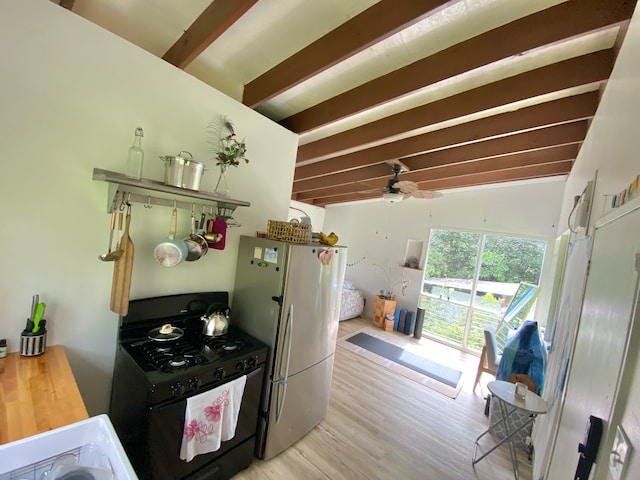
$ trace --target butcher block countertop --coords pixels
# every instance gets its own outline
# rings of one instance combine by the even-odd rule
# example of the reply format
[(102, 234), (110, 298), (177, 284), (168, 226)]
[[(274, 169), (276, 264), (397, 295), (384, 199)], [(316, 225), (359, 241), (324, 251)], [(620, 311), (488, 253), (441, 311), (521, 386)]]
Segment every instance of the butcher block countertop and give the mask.
[(42, 355), (31, 357), (22, 356), (18, 353), (12, 353), (0, 359), (0, 445), (80, 421), (89, 417), (62, 346), (48, 346)]

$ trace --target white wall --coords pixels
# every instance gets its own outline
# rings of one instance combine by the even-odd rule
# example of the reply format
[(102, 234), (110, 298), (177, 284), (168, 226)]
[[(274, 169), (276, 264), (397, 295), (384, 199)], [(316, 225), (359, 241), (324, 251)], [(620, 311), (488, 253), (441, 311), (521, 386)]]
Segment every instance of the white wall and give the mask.
[[(564, 223), (573, 204), (573, 196), (580, 194), (587, 181), (597, 175), (597, 179), (590, 232), (596, 219), (606, 212), (605, 195), (613, 194), (625, 189), (640, 171), (640, 158), (638, 154), (638, 114), (640, 107), (640, 11), (636, 8), (613, 71), (590, 129), (567, 183), (562, 210), (562, 218)], [(629, 356), (625, 370), (621, 372), (623, 395), (615, 399), (613, 410), (605, 421), (605, 432), (600, 448), (600, 461), (593, 476), (597, 479), (609, 478), (606, 460), (613, 444), (611, 434), (617, 423), (621, 424), (629, 437), (633, 451), (625, 478), (632, 479), (640, 469), (640, 459), (638, 453), (640, 446), (640, 391), (640, 373), (637, 353)], [(561, 447), (575, 451), (576, 443), (581, 440), (586, 419), (592, 412), (587, 408), (577, 408), (572, 410), (566, 405), (561, 421), (560, 430), (575, 431), (573, 441)], [(594, 338), (605, 351), (616, 343), (625, 332), (610, 330), (603, 323), (600, 334)], [(632, 353), (637, 350), (638, 326), (637, 313), (634, 318)], [(593, 395), (593, 403), (601, 402), (602, 391), (594, 384), (589, 395)], [(590, 357), (594, 369), (601, 363), (601, 358)], [(559, 465), (566, 460), (558, 450), (557, 455)], [(570, 376), (567, 389), (571, 388), (572, 380)], [(612, 376), (609, 382), (615, 382), (616, 378)]]
[(325, 209), (293, 200), (290, 203), (289, 218), (299, 220), (307, 214), (311, 221), (312, 232), (319, 232), (323, 229), (325, 214)]
[(395, 289), (399, 306), (415, 310), (421, 286), (421, 271), (397, 267), (403, 262), (408, 240), (423, 240), (425, 246), (422, 253), (421, 266), (423, 265), (430, 228), (446, 228), (515, 235), (547, 241), (547, 249), (537, 313), (540, 317), (536, 319), (544, 325), (546, 320), (543, 315), (547, 310), (550, 294), (550, 265), (558, 223), (559, 209), (564, 187), (564, 179), (537, 183), (523, 183), (443, 192), (443, 198), (431, 200), (408, 199), (396, 204), (391, 204), (382, 200), (327, 206), (324, 227), (326, 231), (335, 231), (340, 237), (340, 243), (349, 247), (348, 262), (357, 264), (347, 268), (346, 278), (363, 291), (367, 300), (365, 314), (372, 316), (374, 299), (386, 282), (383, 272), (372, 263), (392, 268), (392, 276), (412, 280), (403, 298), (399, 289)]
[[(3, 169), (0, 179), (2, 257), (0, 338), (8, 338), (10, 352), (18, 350), (20, 333), (29, 314), (32, 294), (38, 293), (47, 304), (48, 343), (64, 345), (90, 415), (107, 411), (119, 316), (108, 310), (113, 264), (99, 262), (97, 255), (106, 251), (108, 238), (107, 183), (92, 181), (93, 167), (124, 172), (126, 154), (136, 126), (144, 127), (145, 177), (162, 180), (164, 167), (158, 155), (173, 155), (184, 148), (215, 170), (207, 140), (207, 123), (223, 113), (233, 120), (239, 135), (246, 138), (250, 162), (230, 172), (229, 181), (232, 197), (252, 202), (251, 208), (239, 207), (234, 216), (243, 226), (228, 231), (226, 250), (214, 250), (199, 261), (166, 268), (156, 264), (152, 257), (153, 245), (168, 233), (170, 209), (157, 206), (150, 210), (138, 205), (133, 206), (131, 230), (135, 251), (131, 298), (177, 293), (232, 288), (239, 235), (266, 229), (267, 220), (287, 218), (297, 144), (297, 136), (167, 63), (47, 0), (0, 1), (0, 62), (3, 66), (0, 84), (0, 153)], [(201, 190), (212, 191), (216, 177), (214, 170), (205, 173)], [(188, 211), (179, 211), (179, 233), (188, 234)]]

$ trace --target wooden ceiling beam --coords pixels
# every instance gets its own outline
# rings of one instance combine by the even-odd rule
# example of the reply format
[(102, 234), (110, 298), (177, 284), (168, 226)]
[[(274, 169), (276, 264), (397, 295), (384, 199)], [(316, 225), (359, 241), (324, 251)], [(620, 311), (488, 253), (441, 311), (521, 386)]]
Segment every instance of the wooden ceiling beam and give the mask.
[(402, 174), (405, 179), (415, 181), (421, 181), (420, 170), (447, 165), (471, 162), (481, 159), (513, 154), (519, 152), (548, 148), (553, 146), (577, 144), (584, 140), (587, 130), (587, 120), (558, 125), (504, 137), (495, 138), (480, 142), (462, 145), (458, 147), (430, 152), (401, 160), (412, 171)]
[(614, 58), (612, 48), (574, 58), (533, 70), (453, 95), (449, 97), (407, 110), (331, 136), (299, 146), (297, 158), (307, 160), (336, 153), (368, 144), (377, 143), (384, 139), (449, 120), (513, 103), (534, 97), (574, 87), (607, 81), (613, 67)]
[(212, 2), (164, 55), (163, 59), (181, 69), (186, 67), (212, 43), (219, 37), (255, 4), (258, 0), (216, 0)]
[(292, 191), (294, 194), (306, 191), (327, 188), (339, 185), (352, 184), (359, 182), (366, 182), (388, 177), (391, 178), (392, 173), (391, 166), (384, 164), (376, 164), (364, 168), (337, 173), (300, 181), (294, 181)]
[(494, 136), (503, 135), (561, 123), (590, 118), (595, 114), (600, 99), (597, 90), (540, 104), (488, 117), (396, 141), (310, 164), (297, 167), (294, 174), (295, 181), (353, 169), (427, 152), (432, 150), (469, 142), (479, 141)]
[(573, 166), (574, 160), (572, 159), (560, 162), (499, 171), (495, 172), (487, 172), (426, 182), (424, 182), (420, 185), (421, 189), (428, 190), (435, 190), (482, 185), (512, 181), (542, 178), (561, 175), (567, 175)]
[[(485, 158), (525, 151), (546, 148), (553, 146), (579, 143), (584, 140), (587, 129), (586, 119), (581, 121), (553, 126), (512, 135), (435, 151), (407, 158), (400, 160), (412, 171), (402, 174), (402, 179), (415, 181), (420, 170), (454, 164), (469, 162)], [(370, 182), (380, 178), (390, 178), (392, 168), (386, 164), (377, 164), (366, 167), (299, 181), (294, 181), (292, 190), (294, 194), (306, 191), (359, 182)]]
[[(469, 187), (517, 181), (567, 175), (570, 171), (573, 164), (572, 159), (567, 161), (538, 166), (518, 168), (510, 170), (497, 172), (490, 172), (429, 182), (421, 185), (421, 189), (428, 190), (443, 190), (455, 188)], [(309, 202), (305, 202), (316, 206), (323, 207), (332, 204), (371, 199), (381, 198), (381, 194), (373, 192), (370, 194), (353, 194), (317, 199)], [(438, 201), (437, 200), (419, 200), (427, 202), (432, 201)]]
[[(504, 156), (450, 165), (438, 168), (433, 168), (421, 171), (410, 179), (422, 186), (426, 182), (481, 173), (562, 162), (575, 159), (579, 150), (578, 144), (572, 144), (531, 151), (521, 152)], [(370, 190), (377, 190), (381, 194), (386, 184), (387, 179), (377, 179), (365, 184), (351, 184), (304, 192), (295, 195), (295, 200), (304, 201), (352, 193), (366, 193)], [(405, 180), (405, 173), (400, 179)]]
[(377, 43), (414, 24), (434, 13), (441, 7), (449, 2), (449, 0), (412, 0), (400, 2), (396, 0), (381, 0), (349, 20), (245, 85), (243, 103), (252, 108), (256, 107), (288, 89)]
[(592, 31), (615, 25), (631, 18), (636, 1), (604, 0), (570, 0), (514, 21), (460, 43), (359, 86), (282, 120), (280, 124), (293, 131), (300, 134), (410, 94), (438, 82), (506, 58)]

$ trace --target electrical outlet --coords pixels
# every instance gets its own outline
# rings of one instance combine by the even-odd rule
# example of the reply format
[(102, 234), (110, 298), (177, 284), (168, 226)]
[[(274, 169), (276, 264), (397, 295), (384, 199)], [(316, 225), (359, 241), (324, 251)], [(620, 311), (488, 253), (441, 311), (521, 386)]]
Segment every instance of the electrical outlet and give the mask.
[(613, 480), (620, 480), (627, 460), (629, 456), (630, 445), (625, 433), (619, 424), (616, 428), (616, 434), (612, 451), (609, 456), (609, 469)]

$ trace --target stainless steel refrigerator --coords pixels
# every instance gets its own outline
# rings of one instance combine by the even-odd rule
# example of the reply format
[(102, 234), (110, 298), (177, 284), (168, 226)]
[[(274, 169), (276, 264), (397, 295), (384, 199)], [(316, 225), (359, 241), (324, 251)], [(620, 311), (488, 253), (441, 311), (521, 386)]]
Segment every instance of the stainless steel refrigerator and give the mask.
[(339, 309), (346, 265), (347, 247), (310, 244), (293, 244), (262, 238), (241, 236), (231, 308), (231, 325), (238, 327), (267, 344), (270, 350), (258, 424), (256, 455), (260, 458), (269, 459), (286, 449), (309, 432), (325, 417), (328, 406), (338, 328)]

